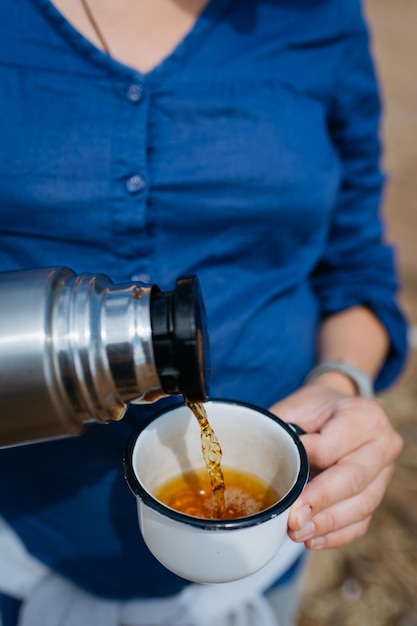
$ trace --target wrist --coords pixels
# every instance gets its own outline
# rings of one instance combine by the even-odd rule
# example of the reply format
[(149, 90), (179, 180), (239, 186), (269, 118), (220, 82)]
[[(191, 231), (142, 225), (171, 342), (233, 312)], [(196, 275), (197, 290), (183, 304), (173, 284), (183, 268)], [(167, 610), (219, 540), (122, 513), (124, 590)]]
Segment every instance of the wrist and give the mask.
[(308, 385), (320, 385), (341, 393), (347, 395), (357, 395), (357, 388), (351, 378), (338, 371), (330, 371), (319, 375), (311, 381), (306, 383)]
[(304, 382), (305, 385), (320, 381), (320, 384), (326, 385), (344, 393), (348, 393), (370, 398), (374, 396), (372, 379), (367, 373), (342, 361), (328, 361), (319, 364), (309, 373)]

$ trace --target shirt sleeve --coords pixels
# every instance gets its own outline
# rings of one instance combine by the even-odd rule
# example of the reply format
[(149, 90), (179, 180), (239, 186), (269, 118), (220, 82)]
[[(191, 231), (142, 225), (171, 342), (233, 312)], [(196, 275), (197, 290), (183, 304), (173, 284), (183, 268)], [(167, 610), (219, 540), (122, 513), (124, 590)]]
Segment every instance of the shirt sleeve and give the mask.
[(324, 253), (313, 273), (313, 287), (319, 298), (323, 317), (359, 304), (368, 306), (385, 326), (390, 337), (391, 344), (388, 356), (375, 382), (375, 389), (379, 391), (390, 385), (402, 369), (407, 353), (407, 329), (405, 319), (397, 301), (398, 281), (396, 267), (396, 250), (385, 241), (384, 223), (380, 211), (384, 180), (379, 164), (380, 154), (379, 126), (381, 109), (378, 84), (369, 47), (369, 39), (367, 27), (358, 8), (359, 3), (353, 2), (357, 9), (349, 31), (344, 39), (342, 56), (337, 75), (337, 85), (328, 120), (330, 134), (340, 160), (341, 180), (333, 216)]

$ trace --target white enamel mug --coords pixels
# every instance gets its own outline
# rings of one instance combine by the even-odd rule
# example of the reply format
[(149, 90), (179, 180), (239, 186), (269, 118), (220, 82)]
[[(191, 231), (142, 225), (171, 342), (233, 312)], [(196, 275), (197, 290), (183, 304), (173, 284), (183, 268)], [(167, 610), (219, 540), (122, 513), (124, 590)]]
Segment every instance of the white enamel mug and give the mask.
[(305, 450), (298, 436), (293, 428), (269, 412), (248, 404), (224, 400), (212, 400), (204, 404), (210, 424), (217, 436), (223, 452), (222, 466), (231, 468), (255, 475), (282, 495), (277, 502), (261, 512), (245, 517), (229, 520), (204, 519), (188, 515), (168, 507), (152, 494), (171, 477), (205, 467), (201, 449), (200, 426), (187, 405), (176, 405), (155, 416), (138, 430), (130, 440), (124, 456), (124, 468), (126, 480), (137, 499), (139, 525), (145, 542), (152, 553), (167, 569), (188, 580), (201, 583), (217, 583), (233, 581), (255, 573), (270, 561), (278, 551), (286, 535), (289, 509), (302, 491), (308, 479), (308, 462)]

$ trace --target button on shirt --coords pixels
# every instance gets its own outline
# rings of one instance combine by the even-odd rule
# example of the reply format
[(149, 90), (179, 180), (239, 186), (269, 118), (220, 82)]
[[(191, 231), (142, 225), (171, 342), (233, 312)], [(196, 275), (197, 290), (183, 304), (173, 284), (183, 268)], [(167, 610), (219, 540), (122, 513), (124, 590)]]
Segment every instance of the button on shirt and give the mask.
[(132, 194), (136, 194), (143, 190), (146, 186), (146, 182), (144, 178), (140, 175), (135, 174), (128, 178), (126, 182), (126, 188), (128, 192)]
[(131, 84), (128, 88), (127, 93), (127, 97), (129, 101), (135, 104), (140, 102), (142, 99), (144, 95), (144, 88), (143, 84), (137, 83), (139, 84)]
[[(147, 275), (163, 289), (170, 289), (180, 274), (198, 273), (206, 302), (211, 343), (213, 395), (252, 402), (267, 407), (297, 388), (314, 363), (317, 327), (322, 316), (363, 302), (384, 322), (391, 339), (391, 351), (375, 384), (378, 390), (391, 382), (405, 360), (405, 323), (395, 301), (394, 251), (382, 242), (383, 225), (377, 218), (383, 179), (379, 170), (379, 99), (358, 0), (267, 2), (252, 0), (212, 0), (179, 47), (146, 76), (104, 55), (72, 27), (48, 0), (0, 0), (0, 211), (0, 270), (50, 265), (67, 265), (77, 271), (106, 271), (116, 282)], [(154, 561), (140, 539), (134, 502), (122, 478), (121, 459), (126, 441), (139, 422), (155, 408), (138, 407), (117, 424), (93, 427), (79, 439), (0, 451), (0, 509), (34, 555), (94, 593), (116, 597), (169, 595), (186, 584)]]

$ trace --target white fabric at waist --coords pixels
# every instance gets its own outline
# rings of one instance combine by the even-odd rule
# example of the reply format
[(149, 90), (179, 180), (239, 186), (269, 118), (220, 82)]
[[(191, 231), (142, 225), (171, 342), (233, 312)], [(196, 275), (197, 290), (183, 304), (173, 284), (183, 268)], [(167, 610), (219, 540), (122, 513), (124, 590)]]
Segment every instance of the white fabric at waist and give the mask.
[[(94, 623), (103, 626), (198, 626), (226, 626), (233, 615), (233, 625), (276, 626), (276, 618), (263, 595), (305, 550), (303, 544), (296, 544), (287, 538), (277, 555), (262, 570), (242, 580), (214, 585), (188, 584), (179, 594), (165, 598), (132, 600), (128, 601), (107, 600), (91, 595), (52, 571), (29, 554), (15, 532), (0, 518), (0, 591), (23, 601), (19, 626), (89, 626)], [(246, 614), (249, 610), (252, 617), (249, 621)]]

